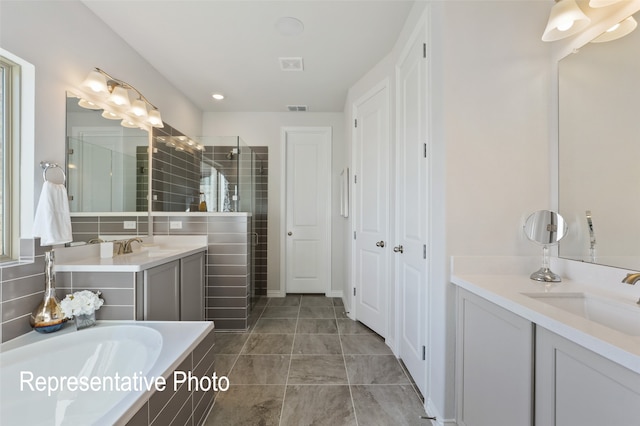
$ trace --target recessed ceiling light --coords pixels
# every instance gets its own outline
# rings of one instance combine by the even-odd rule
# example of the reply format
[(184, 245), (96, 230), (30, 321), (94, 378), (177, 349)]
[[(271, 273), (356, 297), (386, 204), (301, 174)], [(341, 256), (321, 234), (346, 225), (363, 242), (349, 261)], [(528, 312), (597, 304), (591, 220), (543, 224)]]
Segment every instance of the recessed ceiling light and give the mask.
[(287, 36), (293, 36), (300, 35), (304, 30), (304, 24), (299, 19), (291, 17), (281, 17), (275, 22), (275, 27), (280, 34)]
[(218, 100), (222, 100), (224, 99), (224, 95), (217, 93), (215, 93), (211, 96), (215, 99)]

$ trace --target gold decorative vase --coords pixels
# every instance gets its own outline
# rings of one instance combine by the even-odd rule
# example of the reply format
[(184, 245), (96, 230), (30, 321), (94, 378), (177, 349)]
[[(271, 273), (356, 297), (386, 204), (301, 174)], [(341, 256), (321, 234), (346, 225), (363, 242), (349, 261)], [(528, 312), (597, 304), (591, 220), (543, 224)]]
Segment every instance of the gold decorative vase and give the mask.
[(43, 333), (48, 333), (57, 331), (61, 329), (67, 320), (61, 308), (59, 299), (56, 297), (55, 280), (55, 273), (53, 272), (54, 260), (54, 250), (45, 252), (45, 290), (43, 300), (31, 314), (30, 319), (30, 323), (34, 330)]

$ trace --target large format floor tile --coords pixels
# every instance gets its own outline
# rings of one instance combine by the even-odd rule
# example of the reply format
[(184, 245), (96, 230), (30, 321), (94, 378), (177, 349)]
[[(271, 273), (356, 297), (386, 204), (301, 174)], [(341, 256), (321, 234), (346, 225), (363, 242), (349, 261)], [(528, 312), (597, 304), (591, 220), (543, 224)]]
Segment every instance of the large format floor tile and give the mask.
[(313, 425), (342, 426), (357, 425), (355, 418), (354, 409), (351, 399), (349, 386), (345, 385), (288, 385), (286, 392), (282, 414), (281, 425), (293, 426), (306, 425)]
[(423, 404), (408, 375), (381, 337), (360, 323), (348, 319), (341, 299), (312, 295), (289, 295), (284, 298), (271, 298), (252, 313), (252, 326), (247, 333), (217, 333), (215, 347), (215, 367), (217, 376), (226, 375), (231, 383), (228, 391), (217, 393), (214, 405), (205, 424), (211, 426), (275, 425), (280, 426), (322, 425), (334, 426), (405, 425), (429, 426), (429, 421), (418, 418), (425, 415)]
[(225, 392), (220, 392), (216, 398), (214, 405), (205, 423), (206, 426), (279, 426), (284, 394), (284, 385), (233, 385)]

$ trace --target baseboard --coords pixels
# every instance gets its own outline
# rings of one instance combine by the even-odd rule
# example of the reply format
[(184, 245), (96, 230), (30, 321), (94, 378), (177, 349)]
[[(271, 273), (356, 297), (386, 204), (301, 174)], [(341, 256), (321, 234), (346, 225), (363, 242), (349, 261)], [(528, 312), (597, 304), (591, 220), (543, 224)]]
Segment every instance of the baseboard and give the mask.
[(331, 290), (330, 292), (326, 294), (327, 297), (331, 297), (343, 299), (343, 291), (341, 290)]
[(438, 409), (436, 408), (431, 399), (427, 399), (425, 405), (425, 409), (429, 417), (436, 417), (436, 420), (432, 420), (432, 425), (443, 426), (457, 426), (457, 423), (455, 419), (444, 419)]
[(281, 290), (267, 290), (267, 297), (285, 297), (286, 295), (286, 293)]
[[(286, 295), (285, 291), (279, 290), (267, 290), (267, 297), (285, 297)], [(331, 290), (330, 292), (326, 294), (326, 297), (343, 298), (343, 292), (340, 290)]]

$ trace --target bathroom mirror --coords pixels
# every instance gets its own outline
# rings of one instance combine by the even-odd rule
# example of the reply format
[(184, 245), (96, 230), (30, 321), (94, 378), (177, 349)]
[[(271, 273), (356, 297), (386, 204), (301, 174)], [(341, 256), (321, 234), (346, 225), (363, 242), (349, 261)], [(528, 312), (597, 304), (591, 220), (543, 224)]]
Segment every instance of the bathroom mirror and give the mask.
[(66, 101), (67, 166), (69, 205), (71, 212), (144, 212), (148, 210), (146, 189), (148, 180), (148, 157), (149, 135), (147, 131), (137, 128), (126, 128), (120, 125), (120, 120), (109, 120), (102, 117), (102, 110), (92, 110), (83, 108), (78, 105), (78, 98), (69, 92)]
[[(604, 43), (589, 43), (559, 62), (559, 210), (571, 224), (570, 234), (559, 245), (559, 255), (564, 258), (636, 270), (640, 270), (640, 170), (637, 160), (640, 156), (640, 57), (640, 27), (623, 38)], [(640, 23), (640, 12), (633, 15)], [(591, 216), (591, 228), (587, 217)]]
[(556, 212), (547, 210), (539, 210), (531, 214), (526, 220), (523, 229), (525, 234), (529, 240), (543, 247), (543, 256), (541, 268), (530, 276), (532, 280), (547, 282), (560, 282), (561, 278), (550, 270), (549, 265), (549, 255), (548, 251), (549, 247), (557, 244), (567, 234), (568, 226), (563, 217)]

